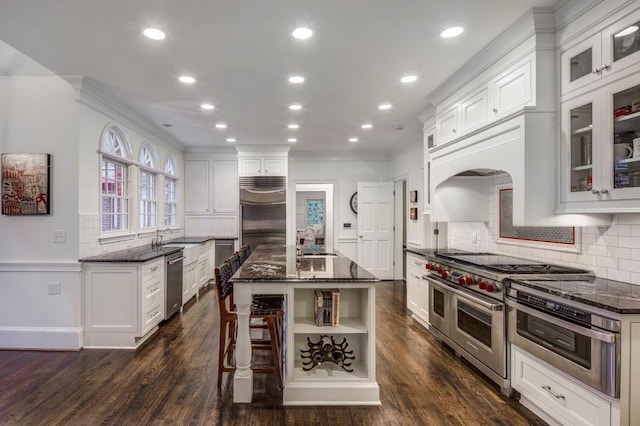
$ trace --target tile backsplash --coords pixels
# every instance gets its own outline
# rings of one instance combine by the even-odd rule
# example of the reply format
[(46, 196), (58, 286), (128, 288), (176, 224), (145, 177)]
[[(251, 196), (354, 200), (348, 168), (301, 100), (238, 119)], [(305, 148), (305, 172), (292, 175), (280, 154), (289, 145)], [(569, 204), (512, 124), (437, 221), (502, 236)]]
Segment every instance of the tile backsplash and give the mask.
[(448, 227), (448, 247), (471, 251), (487, 251), (535, 260), (592, 270), (599, 277), (640, 285), (640, 214), (621, 214), (613, 216), (612, 224), (608, 227), (589, 227), (575, 228), (578, 239), (577, 252), (567, 251), (566, 247), (543, 243), (529, 244), (525, 246), (499, 242), (498, 234), (497, 192), (490, 202), (490, 222), (449, 222)]

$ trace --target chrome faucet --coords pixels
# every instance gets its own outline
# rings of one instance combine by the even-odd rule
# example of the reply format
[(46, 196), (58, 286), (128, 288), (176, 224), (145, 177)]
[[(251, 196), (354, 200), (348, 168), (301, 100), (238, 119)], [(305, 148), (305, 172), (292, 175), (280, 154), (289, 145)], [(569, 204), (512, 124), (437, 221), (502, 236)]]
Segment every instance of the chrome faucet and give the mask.
[(156, 232), (156, 237), (152, 239), (151, 243), (152, 247), (158, 247), (162, 245), (162, 239), (165, 234), (171, 234), (172, 230), (170, 228), (166, 228), (163, 230), (157, 229)]

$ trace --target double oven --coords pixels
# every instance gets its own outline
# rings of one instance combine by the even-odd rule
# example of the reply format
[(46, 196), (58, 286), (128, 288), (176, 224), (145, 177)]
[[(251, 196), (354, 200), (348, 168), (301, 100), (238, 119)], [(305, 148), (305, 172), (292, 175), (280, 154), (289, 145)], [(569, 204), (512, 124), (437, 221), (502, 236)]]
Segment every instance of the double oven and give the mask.
[(427, 273), (424, 278), (429, 282), (429, 320), (431, 332), (440, 340), (453, 348), (457, 355), (465, 359), (492, 380), (499, 385), (502, 393), (510, 397), (511, 391), (509, 376), (507, 336), (507, 306), (505, 302), (505, 283), (508, 278), (533, 277), (550, 274), (589, 274), (589, 272), (555, 265), (544, 265), (522, 259), (486, 253), (472, 253), (452, 250), (438, 252), (433, 256), (428, 256)]
[(546, 280), (534, 280), (508, 281), (509, 290), (506, 300), (508, 306), (509, 340), (514, 344), (588, 385), (612, 397), (616, 398), (620, 396), (620, 321), (613, 312), (580, 302), (575, 299), (594, 296), (597, 286), (592, 282), (597, 279), (558, 280), (548, 279)]

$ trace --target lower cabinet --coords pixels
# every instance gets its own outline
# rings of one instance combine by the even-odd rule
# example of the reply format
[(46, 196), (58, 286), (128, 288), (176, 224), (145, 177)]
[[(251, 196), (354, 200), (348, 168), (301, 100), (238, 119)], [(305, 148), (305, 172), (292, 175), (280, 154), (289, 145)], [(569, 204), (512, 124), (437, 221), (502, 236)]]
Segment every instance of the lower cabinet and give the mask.
[(406, 272), (407, 276), (406, 280), (407, 296), (407, 308), (413, 313), (412, 317), (424, 326), (428, 328), (429, 314), (429, 295), (428, 282), (421, 277), (426, 274), (425, 267), (426, 261), (423, 257), (407, 253), (406, 260), (407, 258)]
[(555, 423), (563, 425), (619, 425), (619, 407), (604, 397), (539, 359), (516, 346), (511, 344), (511, 365), (512, 387), (521, 393), (521, 403), (550, 423)]
[(198, 262), (194, 261), (183, 267), (183, 290), (182, 305), (186, 304), (191, 298), (197, 294), (198, 288), (198, 280), (197, 276)]
[(165, 284), (164, 267), (164, 256), (141, 264), (135, 263), (83, 263), (83, 277), (85, 308), (83, 348), (136, 348), (153, 334), (164, 317)]
[(212, 277), (213, 279), (213, 270), (211, 266), (212, 262), (212, 243), (208, 242), (200, 245), (199, 250), (198, 264), (197, 271), (197, 278), (198, 286), (201, 287), (205, 286)]

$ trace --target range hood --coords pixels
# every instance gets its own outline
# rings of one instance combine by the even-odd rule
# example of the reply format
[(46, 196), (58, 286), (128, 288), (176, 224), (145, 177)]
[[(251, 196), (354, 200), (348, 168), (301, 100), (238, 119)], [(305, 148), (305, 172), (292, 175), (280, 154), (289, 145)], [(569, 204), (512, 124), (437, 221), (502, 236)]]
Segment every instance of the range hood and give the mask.
[(558, 159), (559, 147), (556, 134), (556, 113), (530, 110), (526, 109), (486, 129), (432, 149), (429, 153), (431, 164), (430, 186), (433, 196), (430, 220), (440, 222), (464, 222), (473, 221), (488, 222), (490, 213), (490, 198), (496, 193), (498, 184), (513, 187), (513, 223), (517, 226), (607, 226), (612, 222), (609, 214), (593, 215), (556, 215), (559, 188), (558, 171), (559, 166)]

